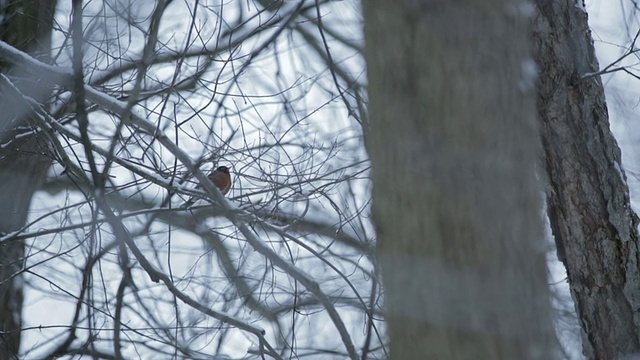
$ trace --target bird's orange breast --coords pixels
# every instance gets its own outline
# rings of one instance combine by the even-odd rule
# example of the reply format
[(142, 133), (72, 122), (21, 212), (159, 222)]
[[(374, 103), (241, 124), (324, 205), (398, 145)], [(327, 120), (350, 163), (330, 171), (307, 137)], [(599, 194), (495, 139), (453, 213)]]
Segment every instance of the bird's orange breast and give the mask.
[(227, 174), (219, 171), (215, 171), (210, 177), (210, 179), (214, 184), (220, 190), (223, 195), (226, 195), (229, 191), (231, 187), (231, 181), (230, 174)]

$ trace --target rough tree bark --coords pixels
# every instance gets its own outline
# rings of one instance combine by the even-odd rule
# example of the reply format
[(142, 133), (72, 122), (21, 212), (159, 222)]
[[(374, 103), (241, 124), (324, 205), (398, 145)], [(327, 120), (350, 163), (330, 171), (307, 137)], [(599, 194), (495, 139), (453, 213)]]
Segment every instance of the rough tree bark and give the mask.
[[(24, 136), (31, 131), (28, 113), (23, 109), (18, 108), (5, 89), (0, 88), (0, 158), (0, 237), (25, 225), (32, 195), (42, 182), (51, 163), (51, 156), (47, 154), (47, 141), (40, 135)], [(5, 1), (0, 8), (0, 39), (45, 61), (50, 58), (52, 25), (56, 1), (47, 0)], [(22, 288), (19, 273), (23, 266), (24, 246), (22, 242), (12, 241), (0, 243), (0, 360), (16, 358), (19, 351), (21, 332)], [(40, 82), (38, 77), (27, 76), (19, 69), (10, 68), (6, 63), (0, 62), (0, 73), (11, 78), (24, 94), (42, 102), (48, 95), (49, 89)]]
[(534, 23), (535, 58), (540, 70), (538, 107), (542, 123), (542, 137), (549, 183), (547, 191), (548, 212), (560, 259), (566, 266), (572, 295), (582, 328), (583, 353), (590, 359), (615, 359), (640, 353), (640, 276), (637, 226), (639, 220), (631, 208), (625, 175), (621, 167), (621, 153), (610, 131), (603, 87), (599, 76), (591, 76), (599, 70), (587, 21), (587, 14), (574, 0), (552, 1), (536, 0), (539, 10)]
[(531, 35), (527, 28), (531, 21), (520, 12), (515, 1), (459, 1), (453, 2), (368, 0), (363, 2), (369, 86), (370, 128), (366, 141), (373, 168), (373, 210), (378, 233), (378, 255), (383, 275), (392, 359), (552, 359), (558, 356), (551, 320), (540, 209), (541, 205), (534, 168), (539, 147), (539, 136), (535, 120), (535, 99), (529, 47)]

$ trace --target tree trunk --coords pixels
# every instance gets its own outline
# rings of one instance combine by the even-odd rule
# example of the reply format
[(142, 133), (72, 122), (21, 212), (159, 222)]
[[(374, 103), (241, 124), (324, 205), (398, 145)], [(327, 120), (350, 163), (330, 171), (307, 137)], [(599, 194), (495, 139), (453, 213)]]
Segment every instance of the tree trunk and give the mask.
[(587, 21), (587, 14), (573, 1), (538, 1), (539, 13), (535, 20), (535, 57), (540, 71), (538, 107), (542, 123), (542, 135), (549, 185), (547, 191), (548, 212), (560, 259), (566, 266), (572, 295), (582, 328), (583, 352), (589, 359), (615, 359), (640, 352), (640, 276), (637, 227), (638, 219), (631, 209), (626, 179), (620, 163), (620, 151), (610, 131), (603, 87), (599, 76), (589, 76), (599, 70)]
[[(18, 108), (5, 89), (0, 89), (0, 169), (0, 237), (25, 225), (32, 196), (42, 182), (53, 158), (48, 154), (47, 141), (41, 136), (23, 136), (30, 132), (29, 115), (25, 110)], [(52, 24), (56, 1), (44, 0), (8, 1), (0, 10), (2, 21), (0, 25), (0, 39), (43, 60), (50, 59)], [(22, 291), (20, 274), (24, 259), (24, 244), (18, 241), (7, 241), (0, 244), (0, 360), (16, 358), (19, 350), (21, 329)], [(0, 62), (0, 72), (10, 77), (25, 95), (42, 102), (48, 95), (50, 91), (35, 79), (18, 69), (9, 68), (8, 64)]]
[(455, 2), (367, 0), (363, 2), (371, 120), (367, 143), (373, 170), (373, 211), (378, 233), (378, 257), (383, 273), (392, 359), (551, 359), (557, 357), (550, 307), (542, 230), (540, 193), (534, 170), (539, 146), (538, 130), (535, 122), (534, 69), (529, 60), (530, 21), (517, 11), (516, 3), (508, 1), (459, 1)]

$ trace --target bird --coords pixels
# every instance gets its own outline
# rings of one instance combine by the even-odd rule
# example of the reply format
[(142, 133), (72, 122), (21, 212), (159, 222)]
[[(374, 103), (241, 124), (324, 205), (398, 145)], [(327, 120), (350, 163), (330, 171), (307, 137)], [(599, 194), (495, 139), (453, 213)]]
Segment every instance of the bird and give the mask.
[[(231, 188), (232, 183), (229, 168), (226, 166), (220, 166), (208, 174), (208, 179), (216, 186), (223, 195), (227, 194)], [(183, 208), (193, 205), (197, 199), (196, 197), (193, 197), (182, 205)], [(199, 189), (202, 188), (200, 184), (198, 184), (195, 189)]]
[[(232, 183), (229, 168), (226, 166), (219, 166), (216, 170), (212, 171), (208, 176), (209, 180), (213, 182), (223, 195), (225, 195), (229, 192)], [(196, 188), (200, 188), (199, 184)]]

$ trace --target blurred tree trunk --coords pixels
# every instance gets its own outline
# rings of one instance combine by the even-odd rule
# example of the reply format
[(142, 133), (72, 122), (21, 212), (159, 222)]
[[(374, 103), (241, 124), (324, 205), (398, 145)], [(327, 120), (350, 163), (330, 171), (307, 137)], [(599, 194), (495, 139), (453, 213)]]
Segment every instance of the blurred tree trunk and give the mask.
[[(25, 225), (32, 196), (42, 182), (51, 163), (52, 158), (47, 153), (47, 142), (42, 135), (28, 135), (31, 130), (28, 110), (19, 108), (5, 89), (0, 88), (0, 168), (0, 236), (16, 230)], [(49, 62), (51, 49), (51, 34), (56, 1), (46, 0), (4, 1), (0, 8), (0, 39), (45, 61)], [(22, 295), (21, 277), (17, 275), (23, 266), (24, 244), (20, 242), (8, 241), (0, 244), (0, 360), (16, 358), (20, 346)], [(28, 76), (20, 69), (12, 68), (6, 63), (0, 61), (0, 72), (11, 79), (24, 94), (41, 102), (48, 97), (50, 91), (46, 84), (38, 83), (38, 77)]]
[(540, 12), (534, 21), (535, 56), (540, 72), (538, 107), (542, 122), (542, 135), (549, 185), (547, 192), (549, 216), (560, 259), (566, 266), (572, 295), (582, 328), (583, 353), (590, 359), (615, 359), (640, 353), (640, 276), (637, 224), (639, 219), (631, 209), (626, 178), (621, 167), (621, 153), (610, 130), (603, 86), (599, 76), (589, 76), (599, 70), (587, 21), (587, 14), (573, 0), (551, 1), (536, 0)]
[(530, 20), (516, 10), (515, 3), (508, 1), (459, 1), (455, 2), (363, 0), (371, 120), (367, 143), (373, 170), (373, 211), (378, 232), (378, 257), (382, 270), (392, 359), (552, 359), (558, 356), (552, 322), (542, 229), (540, 193), (534, 170), (539, 148), (539, 135), (535, 120), (534, 67), (530, 57)]

